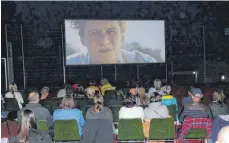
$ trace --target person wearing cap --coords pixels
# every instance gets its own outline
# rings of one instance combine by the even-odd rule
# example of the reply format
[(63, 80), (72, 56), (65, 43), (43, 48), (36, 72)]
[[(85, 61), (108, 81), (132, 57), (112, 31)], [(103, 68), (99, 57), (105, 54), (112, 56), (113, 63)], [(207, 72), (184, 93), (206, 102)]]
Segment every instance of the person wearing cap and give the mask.
[(89, 88), (91, 88), (95, 90), (95, 91), (99, 91), (100, 93), (100, 90), (98, 86), (97, 86), (95, 81), (93, 80), (92, 79), (89, 83), (88, 89)]
[(186, 117), (188, 116), (194, 118), (210, 118), (211, 116), (210, 109), (205, 105), (201, 103), (201, 99), (203, 96), (202, 92), (200, 88), (191, 88), (190, 93), (190, 94), (192, 98), (193, 103), (187, 104), (185, 104), (180, 114), (179, 119), (180, 122), (183, 122), (185, 118)]
[(29, 102), (28, 104), (18, 112), (18, 123), (20, 124), (21, 121), (20, 116), (22, 112), (23, 114), (24, 110), (28, 109), (32, 111), (33, 111), (34, 114), (37, 121), (41, 120), (45, 120), (47, 123), (48, 127), (51, 127), (53, 124), (53, 120), (52, 116), (48, 110), (49, 109), (44, 108), (40, 103), (39, 105), (39, 99), (40, 101), (39, 95), (38, 93), (33, 91), (33, 92), (30, 93), (28, 98)]

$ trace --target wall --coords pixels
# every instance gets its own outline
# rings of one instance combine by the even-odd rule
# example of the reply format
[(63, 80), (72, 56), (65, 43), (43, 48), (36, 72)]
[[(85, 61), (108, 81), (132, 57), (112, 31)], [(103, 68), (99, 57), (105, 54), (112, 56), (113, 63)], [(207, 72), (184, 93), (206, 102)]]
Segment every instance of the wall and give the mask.
[[(24, 2), (2, 2), (2, 25), (7, 24), (7, 38), (8, 42), (12, 42), (14, 59), (15, 81), (19, 84), (19, 88), (23, 88), (22, 48), (22, 38), (24, 46), (26, 87), (31, 88), (41, 87), (42, 85), (55, 86), (63, 84), (63, 68), (61, 26), (66, 18), (87, 19), (165, 19), (166, 50), (168, 67), (169, 72), (171, 69), (171, 61), (173, 61), (175, 71), (186, 70), (191, 70), (198, 69), (203, 75), (203, 70), (200, 68), (203, 64), (203, 40), (202, 27), (205, 26), (206, 53), (208, 61), (226, 61), (226, 66), (228, 66), (228, 57), (229, 37), (224, 36), (223, 28), (229, 26), (229, 6), (228, 2), (137, 2), (62, 2), (58, 1), (52, 2)], [(85, 82), (89, 78), (99, 79), (101, 76), (101, 66), (82, 66), (78, 67), (66, 67), (66, 80), (68, 81), (76, 79), (81, 82)], [(139, 65), (139, 74), (141, 79), (165, 78), (165, 64), (148, 64), (144, 65)], [(137, 73), (137, 65), (117, 65), (117, 80), (129, 80), (136, 77)], [(114, 73), (114, 65), (103, 66), (103, 76), (111, 80), (115, 80)], [(2, 30), (2, 42), (5, 37), (5, 31)], [(2, 46), (3, 50), (6, 47), (3, 41)], [(21, 26), (22, 24), (23, 38), (21, 34)], [(203, 82), (203, 80), (200, 75), (200, 82)]]

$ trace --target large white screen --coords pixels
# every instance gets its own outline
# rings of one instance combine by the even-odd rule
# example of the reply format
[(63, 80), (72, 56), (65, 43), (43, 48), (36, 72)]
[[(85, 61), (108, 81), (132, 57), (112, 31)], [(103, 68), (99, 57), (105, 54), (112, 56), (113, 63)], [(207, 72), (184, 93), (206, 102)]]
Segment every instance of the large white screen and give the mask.
[(65, 20), (65, 29), (66, 65), (74, 65), (97, 64), (117, 64), (140, 63), (161, 63), (165, 62), (165, 40), (164, 21), (158, 20)]

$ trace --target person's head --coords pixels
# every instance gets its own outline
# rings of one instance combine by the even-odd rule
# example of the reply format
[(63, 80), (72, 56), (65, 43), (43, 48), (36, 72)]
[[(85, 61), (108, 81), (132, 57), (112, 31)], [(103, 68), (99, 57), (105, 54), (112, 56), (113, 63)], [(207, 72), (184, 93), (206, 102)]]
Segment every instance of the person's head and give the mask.
[(102, 86), (103, 85), (108, 84), (109, 83), (107, 79), (106, 78), (102, 78), (100, 82)]
[(200, 88), (191, 88), (189, 92), (190, 96), (191, 94), (192, 100), (195, 104), (196, 103), (200, 102), (202, 97), (203, 97), (203, 94)]
[(50, 88), (46, 86), (44, 86), (41, 90), (41, 94), (44, 95), (49, 95), (49, 92)]
[(160, 79), (155, 79), (154, 82), (154, 87), (158, 89), (162, 88), (161, 87), (161, 83), (162, 84)]
[(29, 103), (39, 103), (39, 94), (37, 92), (33, 91), (34, 92), (30, 92), (29, 97), (28, 96)]
[(101, 110), (103, 106), (104, 99), (103, 99), (102, 95), (98, 95), (94, 97), (94, 106), (95, 104), (94, 108), (95, 106), (95, 111), (97, 111), (97, 112), (101, 111)]
[(9, 91), (12, 92), (17, 92), (18, 91), (17, 86), (15, 83), (11, 83), (10, 85), (9, 83)]
[(74, 92), (74, 90), (72, 86), (67, 86), (66, 89), (66, 95), (73, 96)]
[(170, 85), (166, 85), (162, 87), (162, 92), (165, 94), (169, 95), (171, 92), (171, 86)]
[(37, 126), (36, 125), (34, 113), (31, 110), (28, 109), (24, 110), (21, 114), (21, 121), (18, 137), (17, 136), (18, 142), (24, 142), (24, 143), (28, 142), (29, 135), (29, 131), (32, 129), (37, 129)]
[(95, 90), (92, 88), (87, 88), (85, 91), (87, 96), (89, 99), (93, 99), (95, 94)]
[(155, 92), (150, 96), (150, 103), (157, 102), (161, 102), (161, 95), (159, 93)]
[(224, 96), (223, 90), (222, 90), (218, 88), (218, 89), (215, 90), (212, 97), (214, 102), (215, 101), (222, 103), (224, 102), (225, 94)]
[(82, 44), (88, 48), (88, 52), (90, 57), (90, 62), (93, 63), (97, 64), (106, 63), (117, 63), (118, 59), (118, 55), (120, 52), (121, 46), (124, 39), (124, 34), (126, 29), (125, 27), (125, 23), (121, 21), (112, 20), (94, 20), (92, 21), (87, 20), (83, 21), (77, 21), (73, 23), (76, 28), (79, 29), (79, 34)]
[(226, 126), (222, 128), (218, 134), (218, 139), (216, 140), (219, 140), (215, 142), (217, 143), (228, 143), (229, 141), (229, 135), (228, 137), (229, 133), (229, 126)]
[(62, 100), (61, 105), (60, 103), (60, 108), (67, 109), (73, 109), (75, 106), (74, 100), (72, 96), (68, 95), (66, 95)]

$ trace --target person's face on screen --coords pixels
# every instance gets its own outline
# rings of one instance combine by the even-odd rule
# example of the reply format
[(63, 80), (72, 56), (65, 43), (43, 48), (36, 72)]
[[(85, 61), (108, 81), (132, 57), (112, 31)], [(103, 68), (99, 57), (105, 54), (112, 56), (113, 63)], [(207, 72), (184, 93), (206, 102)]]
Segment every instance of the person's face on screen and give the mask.
[(90, 63), (98, 64), (109, 63), (116, 63), (118, 62), (117, 55), (120, 51), (122, 40), (123, 34), (122, 25), (117, 21), (88, 21), (85, 27), (84, 32), (84, 41), (83, 41), (86, 45), (87, 46), (90, 58)]

